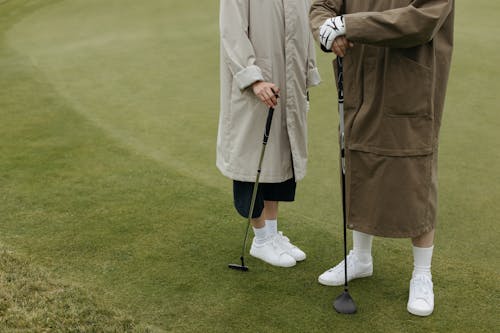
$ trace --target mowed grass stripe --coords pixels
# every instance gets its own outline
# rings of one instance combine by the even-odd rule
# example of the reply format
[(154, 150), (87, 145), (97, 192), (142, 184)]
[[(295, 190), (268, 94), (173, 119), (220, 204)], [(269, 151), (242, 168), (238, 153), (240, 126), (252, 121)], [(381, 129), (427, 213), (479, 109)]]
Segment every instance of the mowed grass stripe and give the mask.
[[(171, 306), (185, 301), (183, 293), (171, 292), (179, 289), (192, 289), (183, 280), (184, 273), (189, 276), (195, 263), (197, 268), (211, 267), (198, 261), (213, 262), (212, 256), (225, 257), (220, 248), (213, 250), (211, 240), (200, 241), (210, 227), (218, 228), (218, 219), (224, 218), (223, 195), (219, 191), (204, 187), (164, 168), (136, 153), (131, 153), (116, 144), (103, 133), (68, 107), (40, 76), (29, 77), (29, 74), (39, 74), (28, 65), (5, 68), (6, 78), (9, 73), (19, 81), (19, 91), (14, 80), (7, 80), (9, 89), (2, 89), (2, 100), (19, 95), (18, 102), (2, 109), (1, 139), (2, 143), (1, 156), (12, 156), (1, 160), (3, 200), (0, 213), (3, 217), (2, 237), (8, 245), (62, 274), (70, 280), (82, 283), (94, 291), (110, 295), (117, 290), (131, 289), (130, 304), (145, 301), (152, 302), (151, 295), (164, 288), (164, 292), (170, 291), (168, 302)], [(224, 228), (234, 228), (235, 224), (223, 223)], [(197, 232), (197, 226), (204, 226), (204, 233)], [(219, 235), (225, 235), (227, 231), (221, 230)]]
[[(66, 1), (38, 10), (13, 26), (6, 35), (7, 44), (22, 54), (28, 55), (31, 62), (43, 73), (54, 88), (73, 108), (102, 128), (110, 135), (139, 152), (177, 169), (179, 173), (202, 180), (211, 186), (220, 186), (220, 176), (214, 166), (216, 128), (218, 111), (218, 53), (217, 20), (213, 20), (214, 4), (185, 2), (182, 6), (176, 2), (151, 1), (145, 6), (134, 1), (91, 1)], [(180, 23), (194, 20), (198, 24), (185, 30), (185, 34), (179, 34)]]

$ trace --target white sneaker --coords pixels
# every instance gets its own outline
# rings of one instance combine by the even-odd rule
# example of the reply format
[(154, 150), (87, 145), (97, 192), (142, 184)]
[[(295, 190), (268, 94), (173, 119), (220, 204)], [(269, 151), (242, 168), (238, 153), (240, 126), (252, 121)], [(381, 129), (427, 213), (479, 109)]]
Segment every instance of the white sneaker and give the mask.
[(281, 231), (275, 236), (280, 245), (283, 250), (297, 261), (302, 261), (306, 259), (306, 255), (303, 251), (293, 244), (290, 241), (288, 237), (284, 236), (282, 232)]
[(433, 286), (432, 277), (426, 274), (417, 274), (413, 276), (410, 282), (409, 299), (407, 309), (410, 313), (419, 316), (429, 316), (433, 312), (434, 306), (434, 301)]
[(269, 237), (267, 241), (263, 244), (259, 244), (255, 243), (255, 237), (251, 244), (250, 254), (252, 256), (262, 260), (265, 262), (275, 266), (284, 267), (291, 267), (296, 265), (296, 260), (288, 254), (283, 250), (279, 241), (278, 237)]
[[(347, 275), (348, 281), (350, 281), (357, 278), (361, 278), (371, 276), (373, 273), (373, 262), (371, 259), (369, 263), (364, 263), (360, 262), (358, 258), (351, 249), (347, 257)], [(329, 286), (337, 286), (344, 285), (345, 281), (345, 277), (344, 268), (345, 263), (343, 259), (339, 264), (332, 268), (326, 271), (318, 277), (318, 283)]]

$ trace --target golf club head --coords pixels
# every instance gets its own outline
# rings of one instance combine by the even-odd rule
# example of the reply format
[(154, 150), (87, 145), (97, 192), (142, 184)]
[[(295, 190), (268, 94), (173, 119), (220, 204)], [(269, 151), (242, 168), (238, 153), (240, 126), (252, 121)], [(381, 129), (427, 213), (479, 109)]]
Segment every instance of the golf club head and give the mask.
[(348, 292), (349, 291), (345, 291), (334, 300), (333, 305), (335, 309), (338, 313), (345, 314), (352, 314), (356, 313), (356, 306), (353, 299), (352, 298)]
[(247, 271), (249, 270), (247, 266), (245, 265), (244, 261), (244, 257), (242, 256), (240, 257), (241, 263), (241, 265), (235, 264), (228, 264), (228, 267), (232, 269), (243, 271)]
[(248, 267), (246, 266), (235, 264), (228, 264), (228, 267), (232, 269), (243, 271), (248, 271)]

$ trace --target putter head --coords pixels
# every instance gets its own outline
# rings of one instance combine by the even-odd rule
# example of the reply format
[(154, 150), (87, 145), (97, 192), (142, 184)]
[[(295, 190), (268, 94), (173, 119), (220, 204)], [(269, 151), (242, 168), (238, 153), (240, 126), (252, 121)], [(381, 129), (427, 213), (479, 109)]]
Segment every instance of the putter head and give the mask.
[(244, 257), (242, 256), (240, 257), (241, 263), (241, 265), (235, 264), (228, 264), (228, 267), (232, 269), (243, 271), (248, 271), (248, 267), (245, 265), (244, 261)]
[(248, 267), (246, 266), (235, 264), (228, 264), (228, 267), (232, 269), (243, 271), (248, 271)]
[(352, 298), (347, 290), (346, 290), (334, 300), (333, 305), (335, 309), (338, 313), (345, 314), (352, 314), (356, 313), (356, 306), (353, 299)]

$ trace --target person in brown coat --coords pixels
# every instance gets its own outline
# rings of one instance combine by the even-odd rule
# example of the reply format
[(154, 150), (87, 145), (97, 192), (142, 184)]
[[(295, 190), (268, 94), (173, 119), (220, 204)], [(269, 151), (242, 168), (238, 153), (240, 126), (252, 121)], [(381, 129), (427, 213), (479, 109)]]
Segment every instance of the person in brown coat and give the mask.
[[(373, 236), (412, 238), (414, 265), (407, 308), (410, 313), (421, 316), (431, 315), (434, 308), (434, 299), (431, 266), (436, 222), (438, 141), (453, 45), (454, 0), (409, 0), (405, 1), (387, 0), (368, 1), (364, 0), (316, 0), (310, 10), (310, 20), (313, 36), (319, 40), (323, 50), (343, 57), (345, 110), (346, 182), (347, 226), (353, 230), (353, 249), (348, 256), (348, 280), (370, 276), (373, 272), (371, 249)], [(342, 285), (344, 281), (344, 261), (319, 276), (319, 283), (326, 285)]]

